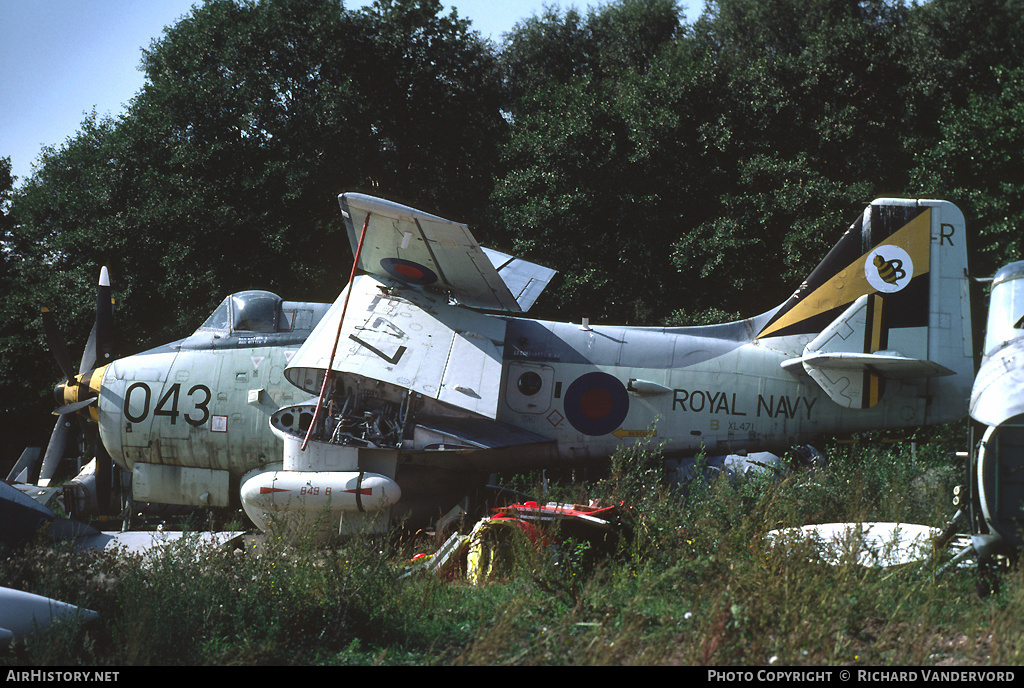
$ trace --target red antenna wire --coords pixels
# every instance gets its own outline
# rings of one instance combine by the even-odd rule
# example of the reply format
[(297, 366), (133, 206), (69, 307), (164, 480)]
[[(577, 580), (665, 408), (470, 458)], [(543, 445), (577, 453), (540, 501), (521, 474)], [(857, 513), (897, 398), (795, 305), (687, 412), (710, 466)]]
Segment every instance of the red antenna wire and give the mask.
[(357, 246), (341, 315), (338, 326), (337, 331), (328, 366), (325, 372), (322, 386), (312, 421), (300, 449), (304, 451), (311, 437), (320, 415), (330, 378), (333, 371), (333, 365), (344, 321), (356, 271), (359, 261), (370, 218), (369, 212), (365, 219)]

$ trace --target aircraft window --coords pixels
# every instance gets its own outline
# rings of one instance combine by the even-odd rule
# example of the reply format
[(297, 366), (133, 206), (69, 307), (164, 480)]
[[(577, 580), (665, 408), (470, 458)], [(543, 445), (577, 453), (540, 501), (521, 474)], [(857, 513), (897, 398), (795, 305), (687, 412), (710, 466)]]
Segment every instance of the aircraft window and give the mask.
[(310, 309), (294, 308), (283, 308), (280, 315), (280, 319), (278, 327), (278, 331), (283, 332), (288, 332), (296, 330), (311, 330), (313, 322), (313, 311)]
[(294, 322), (296, 311), (292, 310), (282, 310), (279, 325), (279, 331), (286, 332), (290, 331), (294, 329)]
[(532, 396), (538, 393), (543, 385), (543, 381), (540, 375), (533, 371), (528, 371), (521, 374), (517, 381), (517, 387), (520, 393), (526, 396)]
[(231, 296), (232, 310), (233, 330), (238, 331), (263, 332), (275, 332), (277, 328), (279, 306), (281, 299), (273, 293), (262, 291), (248, 291), (237, 293)]
[(226, 331), (230, 329), (229, 318), (229, 302), (231, 297), (227, 297), (217, 308), (214, 312), (202, 325), (198, 330), (211, 330)]

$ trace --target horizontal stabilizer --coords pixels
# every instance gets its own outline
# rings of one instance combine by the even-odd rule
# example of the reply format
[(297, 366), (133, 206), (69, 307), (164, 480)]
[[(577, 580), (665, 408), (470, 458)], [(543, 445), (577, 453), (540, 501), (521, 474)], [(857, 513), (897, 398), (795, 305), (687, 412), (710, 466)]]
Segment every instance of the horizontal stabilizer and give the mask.
[(810, 375), (812, 369), (820, 370), (849, 371), (874, 374), (891, 379), (906, 379), (952, 375), (953, 371), (933, 361), (909, 358), (892, 351), (881, 351), (871, 354), (840, 353), (832, 354), (813, 354), (784, 362), (783, 366), (789, 368), (800, 363)]
[[(890, 349), (890, 333), (887, 323), (883, 295), (875, 293), (862, 295), (805, 347), (802, 356), (783, 362), (782, 367), (790, 371), (803, 369), (838, 404), (846, 408), (869, 408), (878, 403), (884, 391), (884, 380), (889, 379), (914, 379), (951, 375), (955, 372), (936, 362)], [(924, 338), (926, 331), (911, 329), (900, 333), (900, 348), (916, 352), (928, 350)]]
[(351, 193), (338, 196), (354, 254), (364, 226), (366, 230), (358, 267), (365, 272), (394, 279), (407, 285), (445, 290), (461, 305), (477, 308), (515, 312), (524, 312), (530, 308), (556, 271), (480, 246), (466, 225), (448, 220), (405, 206), (375, 197)]

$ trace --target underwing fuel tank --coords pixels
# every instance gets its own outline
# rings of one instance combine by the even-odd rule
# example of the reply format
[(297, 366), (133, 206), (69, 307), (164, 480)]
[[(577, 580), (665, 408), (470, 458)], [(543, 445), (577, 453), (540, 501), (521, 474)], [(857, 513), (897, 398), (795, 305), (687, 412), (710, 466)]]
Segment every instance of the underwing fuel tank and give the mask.
[(365, 471), (297, 471), (284, 470), (258, 473), (242, 482), (241, 499), (246, 513), (262, 531), (267, 531), (276, 523), (288, 529), (296, 528), (298, 533), (311, 533), (318, 539), (342, 531), (373, 532), (378, 521), (380, 529), (386, 529), (389, 524), (388, 508), (400, 500), (401, 492), (396, 482), (387, 476)]

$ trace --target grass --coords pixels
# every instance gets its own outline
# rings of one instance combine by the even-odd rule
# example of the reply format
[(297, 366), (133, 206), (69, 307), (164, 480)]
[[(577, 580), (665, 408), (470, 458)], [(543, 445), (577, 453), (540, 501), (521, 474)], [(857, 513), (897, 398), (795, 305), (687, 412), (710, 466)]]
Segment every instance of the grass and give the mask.
[[(326, 547), (288, 545), (272, 537), (234, 552), (205, 546), (190, 538), (151, 556), (84, 554), (47, 546), (0, 554), (0, 584), (71, 602), (100, 612), (100, 620), (86, 628), (71, 621), (0, 654), (1, 663), (70, 666), (288, 664), (349, 665), (917, 665), (1013, 665), (1024, 661), (1024, 580), (1019, 569), (1004, 573), (997, 592), (980, 599), (973, 570), (957, 570), (936, 579), (918, 565), (883, 569), (821, 563), (809, 547), (771, 548), (764, 535), (773, 528), (836, 521), (897, 521), (941, 526), (952, 513), (950, 495), (961, 473), (950, 446), (870, 443), (830, 447), (826, 468), (733, 485), (727, 479), (693, 487), (684, 502), (659, 484), (657, 449), (637, 449), (617, 456), (608, 477), (583, 486), (586, 495), (625, 503), (621, 539), (607, 555), (590, 542), (559, 537), (559, 548), (520, 546), (502, 578), (475, 587), (462, 574), (398, 576), (414, 553), (434, 551), (435, 543), (395, 531), (386, 537), (353, 539)], [(581, 487), (557, 487), (541, 500), (578, 501)]]

